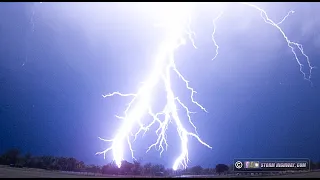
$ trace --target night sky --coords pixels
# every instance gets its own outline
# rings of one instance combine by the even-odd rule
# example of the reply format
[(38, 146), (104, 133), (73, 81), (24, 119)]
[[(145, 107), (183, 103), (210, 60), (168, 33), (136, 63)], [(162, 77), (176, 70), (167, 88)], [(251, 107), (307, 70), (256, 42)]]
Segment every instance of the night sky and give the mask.
[[(154, 27), (156, 19), (152, 14), (153, 10), (142, 8), (134, 4), (116, 3), (0, 3), (0, 152), (16, 147), (36, 155), (49, 155), (74, 157), (87, 163), (101, 164), (111, 162), (112, 152), (108, 153), (105, 161), (102, 155), (96, 157), (95, 152), (108, 148), (110, 144), (100, 141), (98, 137), (111, 139), (122, 122), (113, 115), (121, 115), (131, 99), (118, 97), (103, 98), (102, 94), (118, 91), (126, 93), (135, 92), (152, 70), (159, 45), (164, 36), (164, 31)], [(314, 69), (312, 76), (313, 86), (302, 77), (299, 66), (285, 40), (277, 29), (264, 22), (260, 16), (260, 12), (247, 6), (230, 4), (226, 6), (198, 6), (191, 27), (196, 33), (195, 41), (198, 48), (194, 50), (190, 41), (176, 52), (176, 66), (197, 92), (194, 98), (208, 110), (207, 114), (190, 102), (189, 93), (180, 79), (174, 76), (172, 84), (176, 94), (196, 113), (192, 117), (201, 138), (214, 148), (210, 150), (190, 137), (189, 150), (190, 165), (212, 166), (218, 163), (231, 163), (234, 158), (309, 158), (320, 161), (320, 76), (319, 69)], [(320, 3), (260, 3), (274, 21), (279, 22), (291, 10), (296, 11), (280, 25), (286, 33), (289, 39), (303, 44), (305, 53), (309, 56), (312, 65), (320, 67), (320, 32)], [(159, 152), (153, 149), (145, 155), (146, 148), (155, 141), (155, 133), (150, 130), (144, 137), (140, 137), (133, 145), (136, 157), (143, 157), (143, 162), (158, 162), (170, 167), (179, 153), (179, 147), (175, 124), (171, 123), (168, 132), (169, 149), (159, 157)], [(218, 57), (212, 61), (215, 51), (211, 36), (213, 28), (212, 21), (224, 8), (224, 14), (216, 23), (217, 27), (215, 37), (220, 48)], [(159, 85), (154, 104), (155, 109), (163, 107), (163, 87)], [(179, 111), (184, 124), (191, 130), (183, 110), (180, 106)], [(298, 55), (304, 65), (303, 69), (308, 75), (309, 70), (305, 58), (299, 54)], [(126, 159), (131, 161), (129, 151), (126, 151)]]

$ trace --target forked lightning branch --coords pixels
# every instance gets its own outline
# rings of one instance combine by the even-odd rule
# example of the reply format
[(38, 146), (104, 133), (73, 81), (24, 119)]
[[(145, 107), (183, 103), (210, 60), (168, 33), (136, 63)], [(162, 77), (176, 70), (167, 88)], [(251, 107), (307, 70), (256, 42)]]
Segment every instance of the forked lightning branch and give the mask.
[[(190, 21), (192, 10), (194, 3), (148, 3), (148, 5), (164, 9), (160, 17), (163, 17), (161, 26), (166, 33), (166, 37), (159, 46), (158, 52), (154, 60), (154, 65), (143, 84), (135, 93), (127, 93), (113, 92), (102, 97), (119, 96), (132, 98), (124, 112), (124, 116), (115, 116), (123, 121), (121, 126), (117, 129), (113, 138), (109, 140), (100, 137), (102, 141), (111, 142), (109, 148), (97, 153), (106, 156), (107, 152), (111, 151), (115, 162), (121, 168), (121, 163), (124, 159), (124, 154), (126, 150), (130, 151), (133, 159), (135, 159), (132, 147), (132, 142), (136, 139), (138, 134), (147, 132), (151, 126), (158, 126), (157, 130), (154, 133), (158, 136), (146, 151), (148, 151), (154, 148), (160, 152), (160, 156), (168, 148), (167, 137), (167, 132), (168, 126), (172, 121), (176, 128), (176, 134), (180, 140), (179, 147), (175, 148), (181, 153), (176, 157), (172, 167), (175, 171), (179, 168), (186, 168), (189, 160), (188, 142), (190, 138), (194, 138), (201, 144), (211, 149), (211, 146), (201, 139), (198, 134), (196, 128), (191, 119), (191, 112), (185, 104), (180, 100), (172, 89), (172, 83), (171, 78), (173, 74), (178, 75), (190, 92), (190, 101), (196, 105), (205, 112), (206, 110), (195, 98), (196, 91), (189, 85), (189, 81), (180, 73), (175, 64), (175, 54), (176, 50), (185, 44), (188, 38), (196, 49), (195, 42), (193, 38), (195, 34), (190, 28)], [(293, 13), (291, 10), (280, 22), (276, 22), (269, 18), (266, 11), (255, 5), (247, 3), (240, 3), (239, 5), (249, 8), (253, 8), (257, 11), (257, 15), (261, 17), (263, 21), (278, 30), (283, 39), (291, 50), (293, 57), (296, 61), (303, 76), (303, 78), (311, 83), (311, 76), (313, 67), (310, 63), (309, 57), (305, 53), (301, 44), (291, 41), (281, 27), (281, 23)], [(166, 93), (166, 103), (161, 112), (153, 112), (151, 101), (158, 95), (153, 93), (160, 82), (163, 82)], [(213, 24), (212, 41), (215, 46), (213, 58), (216, 58), (219, 52), (219, 44), (215, 39), (215, 32), (218, 30), (214, 22), (223, 20), (223, 12), (219, 16), (213, 19)], [(182, 107), (185, 111), (189, 122), (194, 128), (193, 132), (187, 131), (183, 122), (177, 112), (178, 107)], [(142, 117), (149, 115), (153, 120), (149, 123), (142, 121)], [(308, 65), (309, 69), (307, 73), (302, 70), (303, 63)], [(133, 127), (137, 125), (141, 128), (137, 132), (133, 132)], [(299, 55), (304, 58), (299, 59)]]

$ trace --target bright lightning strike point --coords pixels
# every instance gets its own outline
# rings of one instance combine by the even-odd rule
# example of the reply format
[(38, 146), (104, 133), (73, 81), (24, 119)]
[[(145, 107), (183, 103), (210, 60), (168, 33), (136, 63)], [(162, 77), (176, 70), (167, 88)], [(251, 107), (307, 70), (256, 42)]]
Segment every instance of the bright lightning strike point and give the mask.
[[(195, 33), (190, 29), (191, 17), (191, 7), (192, 3), (154, 3), (150, 5), (157, 6), (157, 9), (161, 9), (159, 15), (162, 19), (160, 27), (164, 28), (167, 36), (162, 43), (159, 48), (158, 54), (155, 60), (155, 65), (147, 79), (139, 89), (137, 93), (124, 94), (119, 92), (115, 92), (102, 97), (108, 97), (116, 95), (127, 97), (133, 97), (124, 112), (124, 117), (115, 116), (122, 121), (122, 125), (117, 131), (115, 137), (110, 140), (100, 138), (101, 140), (112, 143), (111, 147), (103, 151), (96, 153), (105, 155), (109, 151), (113, 151), (113, 159), (119, 168), (122, 162), (126, 143), (131, 151), (132, 159), (134, 155), (130, 139), (130, 136), (134, 136), (134, 142), (138, 134), (142, 132), (146, 133), (153, 124), (159, 125), (156, 131), (157, 138), (154, 144), (150, 145), (146, 152), (154, 148), (160, 151), (160, 155), (168, 148), (167, 137), (167, 129), (170, 122), (174, 122), (176, 126), (178, 135), (180, 139), (180, 154), (176, 159), (172, 167), (176, 171), (179, 167), (186, 168), (189, 160), (188, 155), (188, 137), (194, 137), (200, 143), (208, 148), (212, 148), (199, 137), (196, 127), (192, 122), (189, 109), (175, 94), (172, 89), (172, 85), (171, 78), (172, 72), (178, 75), (185, 84), (185, 86), (190, 92), (190, 100), (202, 110), (207, 112), (205, 108), (194, 99), (195, 90), (189, 86), (189, 83), (178, 70), (175, 65), (175, 61), (174, 56), (177, 49), (186, 43), (187, 37), (191, 42), (195, 49), (196, 47), (194, 41)], [(290, 40), (280, 26), (290, 14), (295, 11), (291, 11), (278, 23), (276, 23), (268, 17), (266, 11), (255, 5), (247, 3), (239, 3), (255, 9), (259, 11), (262, 18), (266, 23), (271, 25), (277, 29), (281, 34), (294, 55), (295, 59), (300, 67), (300, 71), (303, 75), (304, 79), (311, 82), (311, 75), (313, 67), (310, 62), (308, 56), (304, 53), (302, 45)], [(155, 96), (153, 92), (155, 88), (160, 82), (164, 82), (166, 94), (166, 104), (162, 111), (158, 113), (152, 113), (152, 101)], [(186, 112), (189, 122), (193, 126), (195, 133), (186, 130), (177, 112), (177, 105), (180, 105)], [(222, 11), (213, 21), (213, 27), (212, 40), (215, 46), (216, 52), (213, 59), (217, 58), (219, 46), (214, 37), (216, 30), (216, 21), (222, 17)], [(302, 69), (302, 65), (301, 60), (297, 57), (296, 47), (306, 60), (309, 67), (309, 77)], [(144, 115), (149, 115), (154, 119), (150, 124), (144, 124), (141, 120)], [(135, 133), (131, 132), (136, 124), (141, 128)], [(158, 118), (161, 115), (165, 117), (162, 119)]]

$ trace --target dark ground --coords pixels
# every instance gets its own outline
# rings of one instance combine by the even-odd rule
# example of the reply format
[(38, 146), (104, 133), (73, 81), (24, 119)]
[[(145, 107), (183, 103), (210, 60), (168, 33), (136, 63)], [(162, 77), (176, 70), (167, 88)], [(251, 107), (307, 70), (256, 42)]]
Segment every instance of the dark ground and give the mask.
[[(82, 174), (73, 174), (61, 172), (50, 171), (38, 169), (24, 168), (15, 168), (3, 166), (0, 166), (0, 178), (52, 178), (88, 178), (86, 177), (95, 178), (105, 178), (112, 177), (112, 178), (116, 177), (120, 178), (123, 176), (110, 176), (96, 175), (96, 176), (84, 173)], [(274, 176), (267, 176), (269, 178), (315, 178), (320, 178), (320, 171), (316, 171), (318, 172), (310, 172), (295, 174), (280, 175)], [(214, 177), (233, 177), (231, 176), (211, 176)], [(130, 178), (134, 178), (131, 175)]]

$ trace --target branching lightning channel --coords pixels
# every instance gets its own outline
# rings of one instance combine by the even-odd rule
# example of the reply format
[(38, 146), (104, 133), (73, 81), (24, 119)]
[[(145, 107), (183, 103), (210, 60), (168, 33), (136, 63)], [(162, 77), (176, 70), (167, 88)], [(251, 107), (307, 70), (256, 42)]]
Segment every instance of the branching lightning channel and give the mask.
[[(300, 71), (303, 75), (303, 78), (311, 83), (312, 86), (311, 76), (312, 74), (312, 71), (315, 67), (311, 65), (311, 63), (308, 56), (305, 53), (301, 44), (294, 42), (290, 40), (289, 39), (286, 34), (279, 25), (291, 14), (295, 12), (293, 11), (289, 11), (289, 13), (278, 23), (276, 23), (268, 17), (268, 15), (266, 11), (255, 5), (248, 3), (243, 3), (241, 4), (247, 5), (254, 8), (259, 11), (262, 18), (265, 22), (266, 23), (271, 25), (276, 28), (280, 32), (287, 43), (288, 47), (292, 49), (291, 50), (295, 58), (295, 59), (299, 66), (300, 70)], [(303, 70), (303, 65), (298, 57), (295, 47), (299, 49), (300, 52), (306, 60), (307, 63), (309, 68), (309, 75), (306, 74)]]
[[(184, 3), (166, 3), (165, 5), (168, 9), (162, 14), (170, 18), (164, 18), (165, 22), (160, 25), (165, 29), (167, 35), (159, 48), (158, 55), (156, 56), (154, 68), (148, 78), (138, 90), (137, 93), (132, 93), (124, 94), (119, 92), (115, 92), (102, 96), (105, 97), (117, 96), (128, 97), (133, 97), (125, 110), (123, 117), (115, 116), (122, 120), (122, 125), (116, 132), (115, 137), (109, 140), (98, 137), (104, 141), (112, 143), (109, 148), (97, 153), (106, 156), (107, 151), (112, 151), (114, 160), (119, 168), (124, 157), (125, 146), (128, 146), (133, 159), (135, 159), (132, 147), (132, 143), (136, 140), (138, 135), (143, 132), (143, 136), (148, 131), (151, 126), (157, 124), (158, 128), (155, 132), (157, 136), (155, 143), (151, 144), (147, 150), (147, 152), (153, 148), (160, 151), (160, 155), (168, 148), (167, 137), (167, 132), (168, 126), (172, 121), (176, 126), (177, 133), (180, 139), (180, 154), (176, 159), (172, 167), (175, 171), (179, 168), (186, 168), (189, 160), (188, 147), (189, 136), (197, 139), (199, 143), (209, 148), (213, 148), (199, 137), (197, 129), (193, 123), (191, 117), (192, 113), (188, 108), (177, 96), (173, 91), (171, 77), (173, 72), (179, 76), (181, 80), (185, 83), (185, 87), (190, 91), (190, 101), (206, 113), (207, 111), (203, 106), (194, 99), (196, 92), (189, 84), (185, 77), (179, 72), (175, 64), (175, 53), (177, 49), (186, 43), (186, 39), (190, 40), (194, 48), (198, 49), (195, 44), (194, 38), (196, 34), (190, 28), (191, 19), (190, 14), (190, 8)], [(278, 23), (276, 23), (268, 17), (266, 11), (255, 5), (247, 3), (239, 3), (260, 11), (260, 15), (264, 21), (279, 30), (287, 44), (291, 50), (299, 66), (305, 80), (311, 81), (311, 75), (313, 67), (310, 62), (308, 56), (304, 53), (302, 45), (295, 42), (291, 41), (280, 27), (287, 17), (295, 11), (291, 11)], [(152, 101), (155, 96), (154, 92), (155, 88), (161, 81), (164, 85), (166, 93), (166, 102), (165, 106), (161, 112), (155, 113), (152, 110)], [(182, 122), (177, 112), (178, 105), (182, 107), (185, 111), (189, 122), (194, 128), (194, 132), (187, 131)], [(214, 37), (216, 30), (216, 21), (222, 17), (223, 11), (217, 17), (213, 19), (213, 27), (212, 40), (215, 46), (215, 54), (213, 58), (214, 60), (218, 55), (219, 46)], [(309, 76), (303, 70), (301, 60), (299, 59), (295, 48), (297, 48), (306, 60), (309, 67)], [(153, 120), (148, 124), (142, 123), (142, 118), (147, 115), (151, 116)], [(138, 131), (134, 133), (133, 128), (137, 125), (140, 127)], [(131, 136), (135, 137), (133, 141), (129, 140)]]

